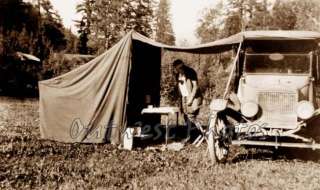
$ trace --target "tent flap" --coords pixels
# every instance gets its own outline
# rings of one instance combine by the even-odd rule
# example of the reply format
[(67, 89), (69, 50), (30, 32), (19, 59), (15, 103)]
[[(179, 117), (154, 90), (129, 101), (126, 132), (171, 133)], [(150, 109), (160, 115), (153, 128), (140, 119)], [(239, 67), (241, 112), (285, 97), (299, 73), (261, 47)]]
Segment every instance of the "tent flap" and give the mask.
[(40, 129), (41, 137), (47, 139), (56, 140), (62, 142), (76, 142), (99, 143), (110, 141), (113, 143), (119, 143), (121, 133), (124, 129), (125, 123), (125, 111), (129, 70), (131, 62), (130, 58), (131, 54), (131, 32), (111, 49), (88, 63), (68, 73), (49, 80), (39, 82), (40, 96), (39, 105), (40, 103)]

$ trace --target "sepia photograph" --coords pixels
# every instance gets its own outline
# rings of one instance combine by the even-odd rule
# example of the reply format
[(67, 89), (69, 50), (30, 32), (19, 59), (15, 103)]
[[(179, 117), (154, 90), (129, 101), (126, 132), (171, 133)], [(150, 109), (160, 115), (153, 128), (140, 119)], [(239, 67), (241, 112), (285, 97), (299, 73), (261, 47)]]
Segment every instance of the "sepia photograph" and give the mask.
[(88, 189), (159, 189), (177, 190), (196, 189), (267, 190), (297, 189), (320, 190), (320, 0), (0, 0), (0, 189), (50, 189), (65, 190)]

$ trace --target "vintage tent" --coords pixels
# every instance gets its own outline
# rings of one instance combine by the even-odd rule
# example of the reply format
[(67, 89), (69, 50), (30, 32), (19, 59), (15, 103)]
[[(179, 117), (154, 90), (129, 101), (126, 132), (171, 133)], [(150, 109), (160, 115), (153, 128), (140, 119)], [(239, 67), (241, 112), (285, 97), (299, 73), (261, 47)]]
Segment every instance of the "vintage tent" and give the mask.
[(131, 31), (109, 50), (87, 63), (70, 72), (52, 79), (39, 82), (40, 98), (39, 102), (40, 106), (40, 132), (42, 138), (65, 142), (101, 143), (105, 142), (120, 143), (121, 135), (127, 126), (139, 120), (141, 116), (140, 112), (145, 105), (143, 103), (146, 94), (152, 96), (152, 104), (158, 106), (160, 102), (160, 79), (161, 53), (162, 49), (166, 49), (174, 51), (179, 51), (203, 53), (213, 53), (228, 50), (246, 40), (286, 39), (305, 40), (320, 38), (319, 33), (313, 32), (262, 31), (256, 32), (246, 32), (237, 34), (231, 37), (209, 43), (188, 48), (181, 48), (170, 46), (155, 42), (133, 31)]

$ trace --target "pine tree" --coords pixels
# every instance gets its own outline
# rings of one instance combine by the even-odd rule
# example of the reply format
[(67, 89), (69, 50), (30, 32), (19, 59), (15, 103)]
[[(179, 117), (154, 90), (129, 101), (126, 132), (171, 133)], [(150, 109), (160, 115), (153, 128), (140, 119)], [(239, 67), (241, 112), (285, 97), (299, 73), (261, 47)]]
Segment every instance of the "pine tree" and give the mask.
[(77, 46), (78, 52), (82, 54), (87, 54), (92, 52), (89, 52), (88, 44), (90, 32), (91, 32), (91, 26), (93, 9), (93, 5), (94, 1), (90, 0), (86, 0), (82, 3), (77, 5), (76, 9), (77, 11), (77, 13), (81, 13), (82, 15), (82, 19), (79, 21), (77, 21), (78, 32), (79, 36), (79, 40)]
[(209, 8), (205, 10), (203, 15), (202, 16), (199, 20), (199, 24), (196, 30), (196, 34), (202, 43), (210, 42), (218, 39), (222, 36), (221, 32), (224, 21), (224, 14), (222, 11), (224, 10), (224, 6), (222, 2), (219, 2), (216, 6), (216, 7)]
[(296, 12), (294, 12), (292, 5), (288, 4), (290, 3), (286, 1), (281, 1), (277, 0), (273, 8), (273, 18), (272, 22), (273, 26), (274, 29), (291, 30), (293, 30), (295, 27), (297, 21), (297, 17)]
[[(152, 33), (152, 29), (150, 24), (152, 20), (152, 15), (151, 0), (119, 0), (115, 1), (109, 0), (99, 0), (95, 1), (91, 0), (86, 0), (85, 3), (90, 6), (82, 6), (81, 11), (87, 13), (83, 15), (82, 23), (78, 26), (84, 28), (83, 32), (83, 40), (86, 40), (86, 34), (88, 38), (88, 43), (90, 47), (97, 51), (98, 53), (110, 47), (120, 39), (124, 34), (133, 29), (149, 37)], [(82, 40), (79, 41), (84, 44)]]
[(164, 43), (170, 45), (174, 45), (175, 43), (175, 38), (171, 23), (170, 19), (169, 10), (169, 4), (167, 0), (160, 0), (157, 11), (155, 16), (156, 18), (156, 41)]

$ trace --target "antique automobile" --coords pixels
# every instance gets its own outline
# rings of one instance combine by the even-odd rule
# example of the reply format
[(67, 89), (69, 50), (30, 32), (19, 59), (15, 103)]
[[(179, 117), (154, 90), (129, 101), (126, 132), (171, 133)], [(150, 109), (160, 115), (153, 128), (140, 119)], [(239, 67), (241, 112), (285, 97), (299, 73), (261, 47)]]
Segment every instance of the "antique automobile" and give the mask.
[[(316, 100), (316, 87), (319, 80), (319, 57), (320, 33), (308, 31), (250, 31), (237, 34), (224, 40), (224, 42), (235, 43), (234, 54), (234, 60), (223, 98), (211, 100), (210, 108), (211, 114), (208, 125), (207, 138), (209, 154), (213, 162), (220, 162), (225, 161), (228, 155), (230, 145), (240, 145), (262, 147), (288, 147), (320, 149), (320, 144), (316, 143), (315, 138), (310, 137), (305, 133), (299, 134), (303, 130), (308, 130), (317, 118), (320, 113)], [(239, 110), (232, 108), (232, 104), (236, 104), (237, 101), (239, 105)], [(230, 101), (230, 97), (233, 93), (237, 100)], [(238, 117), (233, 117), (235, 112)]]

